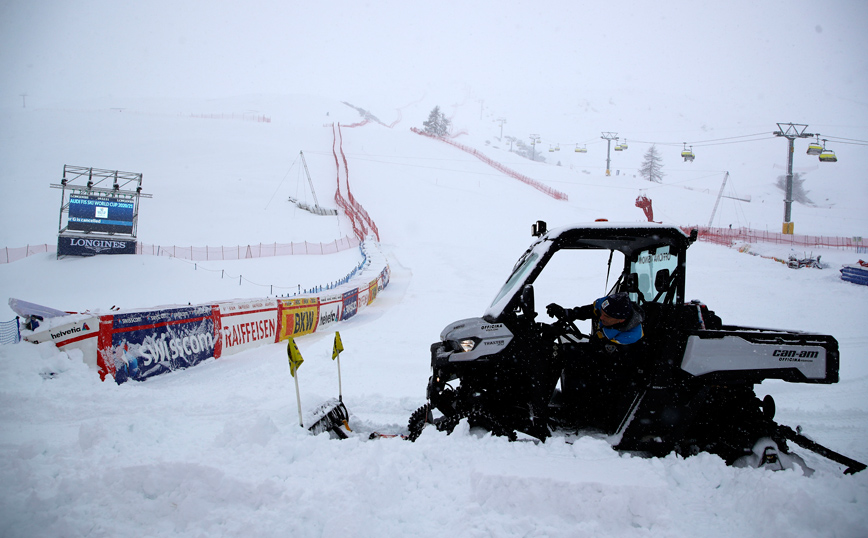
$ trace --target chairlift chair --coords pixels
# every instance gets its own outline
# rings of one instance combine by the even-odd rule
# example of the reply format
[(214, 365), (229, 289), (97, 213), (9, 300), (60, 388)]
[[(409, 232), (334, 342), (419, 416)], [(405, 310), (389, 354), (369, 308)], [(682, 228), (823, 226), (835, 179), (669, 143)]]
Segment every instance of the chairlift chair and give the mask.
[(684, 143), (684, 148), (680, 155), (684, 158), (684, 162), (693, 162), (693, 161), (695, 157), (694, 153), (692, 151), (692, 145), (689, 150), (686, 146), (686, 143)]
[(821, 153), (819, 154), (819, 158), (820, 162), (837, 162), (837, 158), (834, 151), (825, 148), (826, 139), (823, 139), (823, 144)]
[(824, 149), (819, 156), (820, 162), (837, 162), (837, 158), (833, 150)]
[(622, 151), (628, 149), (628, 145), (626, 139), (625, 140), (623, 144), (621, 144)]
[(587, 153), (587, 151), (586, 147), (579, 148), (578, 145), (576, 145), (575, 152), (580, 153)]
[(807, 150), (807, 155), (820, 155), (823, 151), (824, 147), (820, 144), (819, 137), (816, 142), (810, 143)]

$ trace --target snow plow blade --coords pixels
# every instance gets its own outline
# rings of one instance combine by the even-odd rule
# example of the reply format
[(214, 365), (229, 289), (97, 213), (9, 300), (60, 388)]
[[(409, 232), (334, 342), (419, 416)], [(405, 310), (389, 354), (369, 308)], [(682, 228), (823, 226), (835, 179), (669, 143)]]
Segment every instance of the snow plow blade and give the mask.
[(814, 452), (846, 467), (844, 474), (854, 474), (866, 469), (866, 465), (853, 459), (849, 458), (823, 446), (802, 435), (788, 426), (778, 425), (778, 434), (792, 441), (802, 447)]
[(347, 422), (349, 418), (349, 413), (343, 402), (337, 399), (329, 399), (313, 412), (312, 425), (307, 428), (312, 434), (316, 435), (327, 431), (341, 439), (345, 439), (348, 437), (343, 428), (349, 429)]

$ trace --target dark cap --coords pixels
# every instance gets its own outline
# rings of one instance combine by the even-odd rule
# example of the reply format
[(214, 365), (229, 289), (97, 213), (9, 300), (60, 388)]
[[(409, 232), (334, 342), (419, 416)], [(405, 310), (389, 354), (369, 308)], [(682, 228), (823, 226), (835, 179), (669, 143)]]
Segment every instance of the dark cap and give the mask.
[(628, 297), (627, 293), (617, 293), (607, 297), (602, 301), (601, 306), (602, 311), (612, 318), (627, 320), (633, 315), (633, 308)]

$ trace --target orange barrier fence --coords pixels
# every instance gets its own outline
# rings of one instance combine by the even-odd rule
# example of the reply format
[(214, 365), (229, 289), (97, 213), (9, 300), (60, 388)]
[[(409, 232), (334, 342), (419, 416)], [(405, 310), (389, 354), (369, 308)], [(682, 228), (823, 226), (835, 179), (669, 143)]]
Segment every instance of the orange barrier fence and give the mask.
[(145, 255), (168, 256), (194, 261), (227, 260), (234, 260), (293, 255), (322, 255), (335, 253), (359, 246), (360, 242), (357, 238), (346, 236), (344, 238), (327, 243), (313, 243), (309, 242), (289, 243), (261, 243), (252, 245), (218, 246), (214, 247), (210, 246), (199, 247), (189, 246), (164, 246), (139, 243), (136, 248), (138, 254)]
[(37, 245), (27, 245), (24, 247), (5, 247), (0, 250), (0, 263), (9, 263), (20, 260), (32, 255), (52, 252), (56, 252), (57, 245), (45, 244), (39, 244)]
[[(344, 212), (350, 220), (354, 232), (359, 240), (364, 240), (368, 233), (373, 233), (379, 242), (379, 235), (378, 228), (367, 212), (353, 196), (350, 190), (348, 166), (347, 160), (342, 147), (342, 133), (340, 124), (333, 124), (333, 155), (335, 160), (337, 172), (337, 185), (335, 197), (335, 202)], [(342, 169), (348, 198), (345, 199), (341, 193), (341, 173)], [(337, 158), (340, 151), (341, 159)]]
[[(236, 260), (254, 258), (293, 255), (316, 255), (331, 254), (357, 247), (362, 243), (357, 237), (346, 236), (333, 242), (323, 243), (302, 242), (294, 243), (262, 243), (250, 245), (220, 246), (165, 246), (140, 243), (136, 244), (136, 254), (143, 255), (168, 256), (195, 261), (222, 260)], [(14, 248), (0, 248), (0, 263), (9, 263), (23, 259), (34, 254), (53, 253), (57, 251), (57, 244), (41, 244)]]
[(529, 185), (538, 190), (558, 200), (568, 200), (568, 195), (562, 192), (552, 188), (538, 181), (510, 169), (502, 164), (495, 161), (474, 148), (459, 143), (449, 139), (432, 135), (414, 127), (410, 130), (424, 136), (438, 140), (453, 146), (474, 156), (486, 164), (511, 177)]
[(697, 228), (699, 232), (699, 240), (730, 246), (736, 243), (771, 243), (803, 248), (814, 248), (859, 249), (865, 246), (861, 237), (812, 236), (808, 235), (786, 234), (743, 228), (719, 228), (696, 226), (690, 226), (681, 228), (688, 234), (692, 228)]
[(271, 123), (271, 118), (267, 116), (255, 114), (216, 113), (204, 114), (191, 113), (189, 117), (203, 119), (210, 119), (231, 120), (264, 123)]

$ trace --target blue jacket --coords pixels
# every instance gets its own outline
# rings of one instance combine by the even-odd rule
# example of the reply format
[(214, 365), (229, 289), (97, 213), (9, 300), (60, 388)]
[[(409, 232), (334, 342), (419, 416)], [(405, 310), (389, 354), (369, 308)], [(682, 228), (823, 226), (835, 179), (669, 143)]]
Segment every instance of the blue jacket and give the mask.
[(593, 330), (595, 335), (600, 338), (607, 339), (613, 343), (625, 345), (634, 343), (640, 340), (644, 334), (642, 326), (642, 321), (644, 321), (644, 313), (635, 305), (633, 305), (633, 314), (630, 319), (616, 325), (609, 327), (603, 326), (600, 321), (601, 304), (607, 297), (597, 299), (594, 303), (594, 307)]

